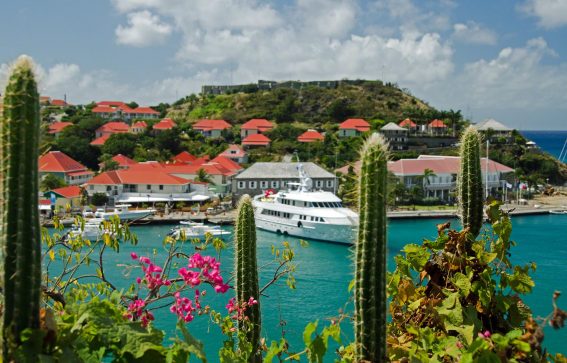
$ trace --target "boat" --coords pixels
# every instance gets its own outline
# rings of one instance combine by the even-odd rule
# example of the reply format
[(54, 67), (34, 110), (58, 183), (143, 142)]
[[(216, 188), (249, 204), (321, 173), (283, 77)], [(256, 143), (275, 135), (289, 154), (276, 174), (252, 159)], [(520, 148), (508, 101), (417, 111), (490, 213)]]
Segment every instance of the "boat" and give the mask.
[(133, 221), (141, 219), (151, 215), (155, 213), (155, 209), (143, 209), (129, 210), (130, 204), (119, 204), (114, 206), (111, 210), (107, 210), (104, 208), (98, 208), (94, 213), (94, 218), (101, 218), (105, 220), (110, 220), (112, 216), (118, 216), (121, 221)]
[(181, 221), (179, 226), (172, 229), (168, 235), (177, 239), (181, 237), (181, 232), (184, 232), (186, 239), (192, 239), (197, 238), (201, 239), (205, 237), (207, 233), (211, 235), (216, 238), (224, 238), (224, 236), (231, 235), (229, 231), (224, 230), (219, 226), (212, 225), (208, 225), (201, 223), (190, 221)]
[(341, 199), (331, 192), (319, 190), (314, 192), (312, 179), (306, 173), (302, 164), (298, 164), (299, 183), (288, 183), (288, 190), (276, 192), (272, 190), (267, 190), (262, 194), (254, 197), (252, 202), (255, 210), (255, 219), (257, 228), (264, 230), (307, 239), (312, 239), (343, 244), (352, 244), (359, 221), (358, 214), (342, 205)]
[(563, 215), (567, 215), (567, 209), (563, 209), (561, 210), (550, 210), (549, 212), (550, 214)]
[(94, 241), (101, 239), (104, 233), (106, 233), (112, 236), (113, 232), (108, 231), (103, 229), (101, 223), (105, 221), (105, 219), (99, 218), (93, 218), (85, 221), (83, 228), (77, 225), (74, 226), (66, 235), (65, 239), (67, 240), (81, 236), (82, 238), (87, 240)]

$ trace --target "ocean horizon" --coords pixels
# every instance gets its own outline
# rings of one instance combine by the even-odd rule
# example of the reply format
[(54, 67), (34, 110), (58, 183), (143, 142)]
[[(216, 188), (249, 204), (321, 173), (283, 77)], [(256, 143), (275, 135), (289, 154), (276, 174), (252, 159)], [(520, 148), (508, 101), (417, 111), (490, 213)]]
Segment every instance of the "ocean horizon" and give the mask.
[[(559, 158), (561, 152), (565, 146), (565, 143), (567, 139), (567, 130), (523, 130), (519, 132), (526, 138), (530, 140), (535, 142), (542, 150), (550, 154), (556, 158)], [(563, 157), (563, 161), (567, 161), (567, 157)]]

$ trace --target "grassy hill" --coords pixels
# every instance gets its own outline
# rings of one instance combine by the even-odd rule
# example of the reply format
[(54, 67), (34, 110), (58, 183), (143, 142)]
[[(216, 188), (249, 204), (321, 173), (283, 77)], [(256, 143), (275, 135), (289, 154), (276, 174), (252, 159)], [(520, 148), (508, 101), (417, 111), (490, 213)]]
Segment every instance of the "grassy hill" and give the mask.
[(407, 116), (418, 122), (427, 122), (434, 118), (461, 118), (460, 113), (451, 111), (447, 112), (436, 110), (423, 101), (415, 97), (393, 84), (384, 84), (380, 81), (360, 81), (353, 84), (342, 84), (336, 88), (309, 87), (301, 90), (282, 88), (269, 91), (253, 91), (222, 95), (199, 97), (195, 95), (188, 96), (176, 102), (167, 110), (167, 116), (179, 121), (192, 123), (201, 118), (217, 118), (224, 119), (236, 125), (243, 123), (252, 118), (265, 118), (279, 123), (296, 122), (312, 127), (321, 127), (323, 124), (341, 122), (350, 117), (360, 117), (370, 120), (382, 120), (382, 122), (399, 121)]

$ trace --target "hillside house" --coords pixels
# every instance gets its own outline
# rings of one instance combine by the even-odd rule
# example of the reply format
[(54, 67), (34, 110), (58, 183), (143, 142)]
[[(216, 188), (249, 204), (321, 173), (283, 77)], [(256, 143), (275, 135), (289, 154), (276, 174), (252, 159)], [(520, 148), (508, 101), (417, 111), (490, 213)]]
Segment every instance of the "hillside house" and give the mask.
[(130, 127), (125, 123), (121, 121), (113, 121), (104, 124), (95, 131), (95, 138), (99, 138), (106, 135), (110, 135), (118, 133), (127, 133), (130, 131)]
[(214, 120), (205, 119), (197, 121), (193, 126), (193, 129), (199, 132), (206, 137), (217, 138), (222, 136), (222, 131), (231, 128), (230, 124), (224, 120)]
[(130, 132), (134, 134), (138, 134), (142, 133), (146, 130), (148, 126), (146, 122), (144, 121), (137, 121), (132, 124), (130, 128)]
[(238, 145), (234, 144), (230, 144), (228, 148), (223, 152), (218, 155), (232, 160), (239, 164), (246, 163), (247, 163), (248, 159), (246, 152)]
[(104, 118), (115, 119), (123, 119), (129, 121), (136, 119), (159, 119), (160, 113), (149, 107), (143, 107), (131, 108), (123, 102), (119, 101), (102, 101), (97, 103), (95, 107), (92, 109), (92, 113)]
[(49, 125), (48, 129), (48, 133), (53, 135), (56, 139), (66, 127), (73, 125), (73, 123), (71, 122), (54, 122)]
[[(136, 161), (122, 154), (117, 154), (110, 159), (115, 162), (118, 163), (118, 168), (121, 169), (126, 169), (130, 166), (138, 163)], [(104, 166), (104, 163), (99, 163), (99, 167), (101, 170)]]
[(487, 136), (491, 142), (494, 143), (504, 140), (507, 144), (513, 140), (513, 129), (512, 129), (497, 121), (493, 119), (487, 119), (473, 126), (478, 130), (478, 131), (485, 135), (485, 140)]
[(264, 135), (259, 133), (257, 134), (251, 134), (247, 136), (241, 141), (241, 145), (246, 149), (258, 147), (267, 147), (271, 144), (271, 139)]
[(445, 135), (447, 132), (447, 127), (444, 122), (438, 119), (435, 119), (428, 124), (427, 129), (427, 130), (430, 135)]
[(171, 158), (174, 163), (178, 163), (187, 164), (194, 162), (198, 158), (186, 151), (183, 151)]
[(362, 119), (348, 119), (339, 125), (339, 137), (347, 137), (358, 136), (365, 132), (370, 131), (370, 124), (366, 120)]
[(324, 135), (313, 129), (309, 129), (299, 136), (298, 135), (297, 141), (304, 143), (309, 143), (313, 142), (322, 141), (324, 140)]
[(249, 135), (262, 133), (262, 134), (273, 129), (273, 124), (265, 119), (252, 119), (245, 123), (241, 127), (241, 138), (245, 138)]
[(415, 133), (417, 132), (419, 128), (417, 124), (410, 119), (408, 118), (406, 118), (406, 119), (400, 122), (399, 125), (401, 127), (405, 128), (411, 133)]
[(388, 142), (392, 150), (402, 150), (407, 149), (408, 135), (409, 132), (408, 129), (399, 126), (392, 122), (390, 122), (381, 128), (380, 132)]
[(80, 185), (86, 182), (92, 178), (94, 174), (93, 172), (88, 170), (85, 166), (60, 151), (50, 151), (50, 152), (40, 157), (38, 163), (39, 173), (40, 179), (44, 177), (48, 174), (51, 174), (63, 180), (67, 185)]
[(154, 124), (152, 128), (154, 132), (159, 132), (167, 130), (171, 130), (178, 125), (170, 118), (165, 118), (158, 122), (159, 123)]

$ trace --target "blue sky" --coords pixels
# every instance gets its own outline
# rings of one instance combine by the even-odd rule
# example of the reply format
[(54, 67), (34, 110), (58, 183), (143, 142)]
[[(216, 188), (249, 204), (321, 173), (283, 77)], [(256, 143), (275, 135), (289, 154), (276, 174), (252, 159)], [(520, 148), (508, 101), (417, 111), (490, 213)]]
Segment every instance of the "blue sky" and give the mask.
[(151, 105), (160, 102), (171, 102), (189, 93), (198, 92), (202, 84), (220, 84), (254, 82), (258, 79), (287, 80), (291, 79), (316, 80), (349, 78), (382, 79), (399, 84), (437, 108), (462, 110), (463, 114), (476, 122), (490, 117), (520, 129), (567, 129), (567, 0), (483, 0), (479, 1), (429, 0), (283, 0), (276, 1), (231, 0), (20, 0), (4, 2), (0, 16), (0, 87), (4, 84), (9, 63), (22, 53), (30, 55), (37, 61), (42, 93), (57, 98), (66, 94), (70, 103), (84, 103), (94, 100), (115, 99)]

